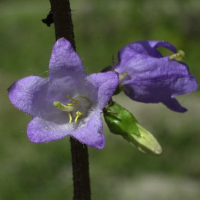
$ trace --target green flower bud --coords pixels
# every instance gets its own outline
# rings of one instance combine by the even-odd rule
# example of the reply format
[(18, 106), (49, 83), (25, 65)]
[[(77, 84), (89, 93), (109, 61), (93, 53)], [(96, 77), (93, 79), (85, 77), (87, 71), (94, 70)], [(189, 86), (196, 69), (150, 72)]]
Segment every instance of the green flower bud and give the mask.
[(105, 120), (108, 126), (110, 131), (115, 134), (121, 135), (122, 137), (133, 145), (139, 150), (145, 153), (156, 155), (160, 155), (162, 153), (162, 149), (160, 145), (151, 133), (149, 132), (140, 125), (131, 113), (121, 106), (115, 102), (112, 102), (112, 105), (108, 106), (105, 110), (104, 115)]

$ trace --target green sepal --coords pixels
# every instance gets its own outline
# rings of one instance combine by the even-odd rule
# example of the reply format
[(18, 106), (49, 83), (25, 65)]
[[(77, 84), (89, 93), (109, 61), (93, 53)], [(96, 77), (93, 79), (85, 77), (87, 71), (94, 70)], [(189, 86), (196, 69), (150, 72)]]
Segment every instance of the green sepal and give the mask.
[(159, 155), (162, 153), (162, 149), (160, 145), (151, 133), (142, 127), (131, 113), (120, 105), (115, 102), (112, 102), (112, 105), (111, 105), (106, 108), (105, 107), (104, 117), (109, 129), (112, 133), (120, 135), (126, 140), (136, 147), (136, 148), (144, 153), (152, 154), (153, 155)]
[(113, 95), (113, 96), (118, 94), (123, 90), (120, 86), (119, 83), (118, 85)]

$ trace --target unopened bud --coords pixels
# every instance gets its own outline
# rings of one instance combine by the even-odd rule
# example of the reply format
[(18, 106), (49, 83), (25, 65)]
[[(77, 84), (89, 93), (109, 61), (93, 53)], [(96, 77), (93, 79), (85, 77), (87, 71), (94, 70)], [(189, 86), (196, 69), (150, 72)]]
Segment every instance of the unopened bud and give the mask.
[(151, 133), (145, 129), (140, 125), (132, 114), (124, 108), (115, 102), (112, 102), (112, 105), (108, 106), (105, 111), (104, 113), (104, 117), (109, 129), (112, 133), (120, 135), (126, 140), (136, 147), (139, 150), (145, 153), (156, 155), (160, 155), (162, 153), (162, 149), (160, 145)]

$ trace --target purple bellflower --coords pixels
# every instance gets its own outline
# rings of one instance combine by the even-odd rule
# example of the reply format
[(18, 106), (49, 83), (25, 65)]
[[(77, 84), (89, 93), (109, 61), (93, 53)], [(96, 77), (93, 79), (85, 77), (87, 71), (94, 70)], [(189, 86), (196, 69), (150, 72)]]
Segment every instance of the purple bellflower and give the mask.
[(30, 141), (38, 143), (54, 141), (69, 135), (75, 138), (85, 144), (100, 149), (104, 147), (105, 143), (105, 138), (103, 132), (103, 126), (101, 118), (102, 111), (112, 96), (119, 82), (118, 75), (116, 72), (112, 72), (92, 74), (88, 76), (85, 71), (81, 60), (70, 44), (66, 39), (61, 38), (54, 45), (49, 64), (49, 76), (47, 79), (35, 76), (26, 77), (13, 83), (8, 90), (10, 100), (14, 106), (24, 112), (33, 116), (33, 120), (28, 124), (27, 133)]
[[(188, 67), (185, 63), (177, 61), (183, 56), (184, 52), (177, 53), (177, 51), (175, 47), (169, 43), (164, 41), (139, 41), (128, 45), (119, 50), (118, 55), (119, 63), (115, 67), (115, 71), (119, 73), (120, 83), (120, 87), (124, 90), (125, 94), (133, 100), (140, 102), (149, 103), (157, 103), (161, 102), (167, 106), (170, 109), (177, 112), (184, 112), (188, 110), (182, 107), (174, 97), (178, 95), (186, 94), (192, 92), (198, 88), (197, 82), (194, 76), (189, 73)], [(163, 47), (168, 49), (175, 53), (171, 56), (163, 57), (160, 52), (156, 48), (158, 47)]]

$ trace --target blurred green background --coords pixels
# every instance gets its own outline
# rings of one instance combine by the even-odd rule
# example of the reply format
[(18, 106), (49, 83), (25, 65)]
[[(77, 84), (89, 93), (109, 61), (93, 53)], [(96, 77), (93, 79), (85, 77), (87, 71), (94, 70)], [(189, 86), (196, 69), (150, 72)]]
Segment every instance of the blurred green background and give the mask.
[[(43, 144), (29, 143), (26, 133), (26, 125), (32, 118), (16, 109), (10, 102), (7, 95), (7, 89), (13, 82), (26, 76), (34, 75), (48, 77), (48, 64), (52, 48), (55, 41), (54, 26), (48, 27), (40, 21), (45, 18), (51, 8), (48, 0), (27, 1), (23, 0), (0, 0), (0, 6), (0, 67), (0, 200), (17, 200), (72, 199), (72, 192), (73, 188), (69, 137), (54, 142)], [(134, 102), (122, 95), (114, 99), (131, 111), (140, 123), (155, 135), (163, 148), (163, 154), (159, 157), (149, 156), (138, 151), (119, 136), (110, 134), (105, 124), (104, 129), (106, 137), (106, 146), (102, 151), (89, 147), (92, 200), (108, 200), (112, 199), (119, 200), (199, 200), (200, 196), (200, 104), (200, 94), (199, 90), (191, 94), (182, 96), (178, 98), (181, 104), (188, 109), (187, 113), (182, 114), (171, 111), (161, 104), (149, 105)], [(195, 0), (171, 0), (165, 1), (153, 0), (149, 1), (145, 0), (72, 0), (71, 5), (73, 16), (77, 52), (83, 61), (85, 68), (88, 73), (98, 72), (104, 67), (112, 63), (112, 54), (117, 59), (118, 50), (129, 43), (139, 40), (165, 40), (173, 44), (179, 49), (185, 50), (186, 55), (185, 62), (190, 66), (190, 70), (200, 83), (200, 2)]]

